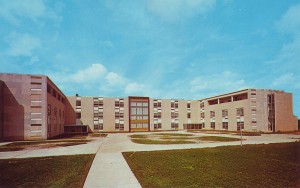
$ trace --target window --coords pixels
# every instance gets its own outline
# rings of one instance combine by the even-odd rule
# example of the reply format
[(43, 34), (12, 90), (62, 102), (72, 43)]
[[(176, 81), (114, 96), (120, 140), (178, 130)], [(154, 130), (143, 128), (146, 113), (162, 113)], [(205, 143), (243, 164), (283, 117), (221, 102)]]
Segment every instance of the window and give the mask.
[(211, 128), (214, 129), (215, 129), (215, 122), (211, 122)]
[(158, 113), (154, 113), (154, 118), (161, 118), (161, 112), (156, 112)]
[(244, 116), (244, 112), (243, 108), (237, 108), (236, 111), (237, 114), (235, 115), (240, 116)]
[(115, 107), (119, 107), (120, 105), (119, 101), (115, 101)]
[(31, 126), (42, 126), (42, 124), (31, 124)]
[(178, 118), (178, 113), (174, 112), (171, 112), (171, 118)]
[(154, 102), (154, 108), (161, 108), (161, 102)]
[(187, 108), (191, 108), (191, 104), (189, 103), (187, 103)]
[(171, 128), (176, 129), (178, 129), (178, 123), (171, 123)]
[(201, 112), (200, 115), (201, 118), (204, 118), (205, 117), (204, 112)]
[(241, 130), (240, 129), (241, 127), (243, 131), (244, 127), (244, 122), (237, 122), (237, 131)]
[(228, 130), (228, 122), (222, 122), (222, 128), (226, 130)]
[(178, 101), (174, 101), (176, 102), (171, 102), (171, 108), (178, 108)]
[(76, 106), (81, 106), (81, 101), (79, 100), (76, 101)]
[(224, 110), (222, 110), (222, 117), (228, 117), (228, 110), (226, 109)]
[(201, 109), (204, 108), (204, 102), (202, 102), (201, 101), (200, 106)]
[(210, 111), (210, 118), (215, 118), (215, 111)]
[(47, 85), (47, 91), (50, 95), (52, 93), (52, 89), (51, 86)]
[(161, 123), (156, 123), (158, 124), (154, 124), (154, 129), (161, 129)]
[(76, 119), (80, 119), (81, 117), (81, 113), (76, 113)]
[(187, 118), (191, 118), (191, 113), (187, 113)]

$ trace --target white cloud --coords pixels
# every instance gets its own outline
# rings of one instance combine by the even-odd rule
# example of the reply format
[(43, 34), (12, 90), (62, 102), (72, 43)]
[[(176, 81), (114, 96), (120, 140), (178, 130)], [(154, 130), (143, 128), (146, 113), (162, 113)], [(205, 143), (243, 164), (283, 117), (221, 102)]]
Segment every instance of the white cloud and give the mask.
[(107, 73), (107, 69), (101, 64), (91, 64), (90, 66), (85, 69), (80, 70), (74, 74), (71, 74), (68, 79), (68, 77), (65, 78), (76, 83), (86, 83), (91, 84), (91, 82), (99, 82), (100, 84), (101, 79), (103, 79)]
[(276, 26), (279, 30), (280, 31), (284, 33), (291, 33), (299, 35), (300, 33), (300, 4), (292, 6), (288, 9), (288, 10), (281, 18), (276, 24)]
[(140, 83), (132, 82), (134, 83), (130, 83), (126, 85), (125, 89), (125, 93), (129, 95), (137, 95), (144, 94), (145, 92), (145, 86), (142, 84), (138, 84)]
[(170, 21), (175, 20), (179, 18), (188, 17), (197, 14), (201, 14), (205, 13), (210, 10), (215, 6), (215, 0), (162, 0), (148, 0), (147, 3), (147, 7), (149, 11), (158, 16), (163, 20)]
[(281, 19), (280, 19), (275, 23), (275, 27), (283, 34), (286, 34), (291, 36), (291, 42), (287, 43), (284, 44), (278, 54), (275, 58), (268, 61), (268, 62), (272, 62), (277, 64), (275, 69), (289, 71), (299, 70), (300, 54), (300, 18), (300, 4), (298, 4), (290, 7), (285, 14), (282, 15)]
[(126, 81), (126, 79), (116, 73), (112, 72), (109, 72), (106, 76), (105, 78), (110, 85), (123, 85)]
[(54, 11), (50, 9), (45, 5), (43, 0), (0, 0), (0, 17), (15, 25), (19, 25), (21, 21), (20, 20), (25, 18), (30, 20), (35, 21), (39, 18), (43, 17), (46, 18), (57, 19), (58, 17)]
[(292, 73), (287, 73), (285, 74), (284, 74), (273, 80), (275, 81), (272, 82), (272, 86), (275, 86), (276, 87), (288, 84), (292, 84), (290, 83), (293, 82), (294, 78), (294, 74)]
[(190, 83), (190, 88), (191, 92), (196, 93), (212, 92), (217, 93), (225, 93), (227, 92), (241, 89), (246, 88), (246, 85), (244, 80), (240, 78), (238, 74), (229, 71), (225, 71), (218, 74), (214, 74), (206, 76), (199, 76), (193, 79)]
[(79, 87), (82, 88), (84, 93), (80, 93), (83, 95), (106, 96), (119, 95), (117, 96), (136, 95), (149, 95), (155, 93), (143, 84), (136, 82), (134, 82), (127, 78), (122, 76), (117, 73), (110, 71), (106, 68), (103, 64), (97, 63), (96, 64), (92, 64), (87, 67), (76, 72), (63, 72), (63, 71), (52, 73), (48, 73), (49, 77), (58, 85), (67, 87), (66, 89), (73, 94), (77, 91)]
[(15, 56), (30, 56), (32, 55), (34, 50), (38, 49), (41, 45), (41, 42), (39, 38), (31, 35), (29, 34), (22, 34), (14, 33), (10, 35), (9, 40), (9, 44), (8, 55)]

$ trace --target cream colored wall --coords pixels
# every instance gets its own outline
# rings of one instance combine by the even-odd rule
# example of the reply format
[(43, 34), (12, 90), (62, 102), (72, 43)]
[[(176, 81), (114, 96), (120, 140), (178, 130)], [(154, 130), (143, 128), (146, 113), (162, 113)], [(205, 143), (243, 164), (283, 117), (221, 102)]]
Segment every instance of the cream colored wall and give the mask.
[(124, 131), (129, 131), (129, 101), (128, 97), (126, 98), (124, 98)]
[[(191, 102), (191, 117), (192, 123), (200, 123), (200, 102), (198, 100), (194, 100), (192, 101)], [(205, 125), (206, 127), (206, 124)], [(183, 130), (183, 127), (182, 128)]]
[(293, 113), (292, 98), (292, 94), (288, 93), (275, 93), (275, 131), (292, 131), (297, 130), (297, 119), (294, 115)]
[(166, 99), (162, 99), (161, 102), (162, 115), (161, 120), (162, 126), (162, 130), (171, 130), (171, 100)]
[(81, 120), (83, 124), (88, 125), (89, 129), (89, 131), (94, 131), (93, 114), (94, 113), (93, 108), (93, 97), (81, 97)]
[(188, 123), (187, 112), (187, 101), (185, 100), (178, 100), (178, 104), (179, 116), (179, 129), (183, 129), (183, 124), (184, 124)]
[(103, 130), (106, 131), (115, 131), (115, 98), (104, 98), (103, 101)]

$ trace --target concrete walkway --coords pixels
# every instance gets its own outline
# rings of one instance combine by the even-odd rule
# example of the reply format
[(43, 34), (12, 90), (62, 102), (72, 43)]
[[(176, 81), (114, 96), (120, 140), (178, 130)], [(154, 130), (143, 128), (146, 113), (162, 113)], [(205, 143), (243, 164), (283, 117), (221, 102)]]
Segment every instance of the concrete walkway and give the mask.
[[(150, 145), (138, 144), (131, 142), (128, 136), (134, 133), (124, 133), (122, 134), (109, 134), (101, 146), (97, 153), (85, 182), (84, 187), (87, 188), (99, 188), (130, 187), (141, 187), (122, 155), (122, 152), (129, 151), (144, 151), (167, 150), (182, 149), (199, 148), (216, 147), (220, 146), (241, 145), (240, 141), (230, 142), (219, 142), (209, 143), (205, 142), (201, 143), (193, 144), (165, 145)], [(270, 143), (293, 142), (300, 138), (300, 135), (285, 135), (281, 134), (277, 135), (269, 134), (271, 135), (253, 136), (243, 137), (243, 139), (247, 139), (243, 143), (243, 145), (250, 144), (266, 144)], [(215, 134), (193, 133), (197, 136), (219, 136), (241, 138), (237, 135), (223, 134)], [(137, 133), (140, 134), (150, 134), (148, 133)], [(179, 133), (185, 133), (184, 131)]]
[(139, 188), (141, 187), (139, 183), (132, 172), (119, 149), (116, 145), (120, 145), (127, 136), (122, 134), (110, 134), (105, 140), (98, 151), (93, 162), (90, 170), (86, 179), (84, 186), (86, 188), (106, 188), (111, 187), (111, 188), (115, 187), (130, 188)]

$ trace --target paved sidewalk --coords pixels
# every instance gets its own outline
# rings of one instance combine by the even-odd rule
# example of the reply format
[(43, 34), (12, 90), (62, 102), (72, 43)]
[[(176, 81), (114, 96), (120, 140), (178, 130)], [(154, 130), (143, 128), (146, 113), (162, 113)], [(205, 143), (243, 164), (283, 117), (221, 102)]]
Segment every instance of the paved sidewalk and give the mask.
[(114, 146), (118, 145), (123, 143), (122, 134), (110, 134), (105, 140), (100, 148), (97, 153), (85, 182), (84, 188), (118, 188), (116, 187), (124, 188), (139, 188), (141, 187), (139, 183), (132, 172), (119, 149)]

